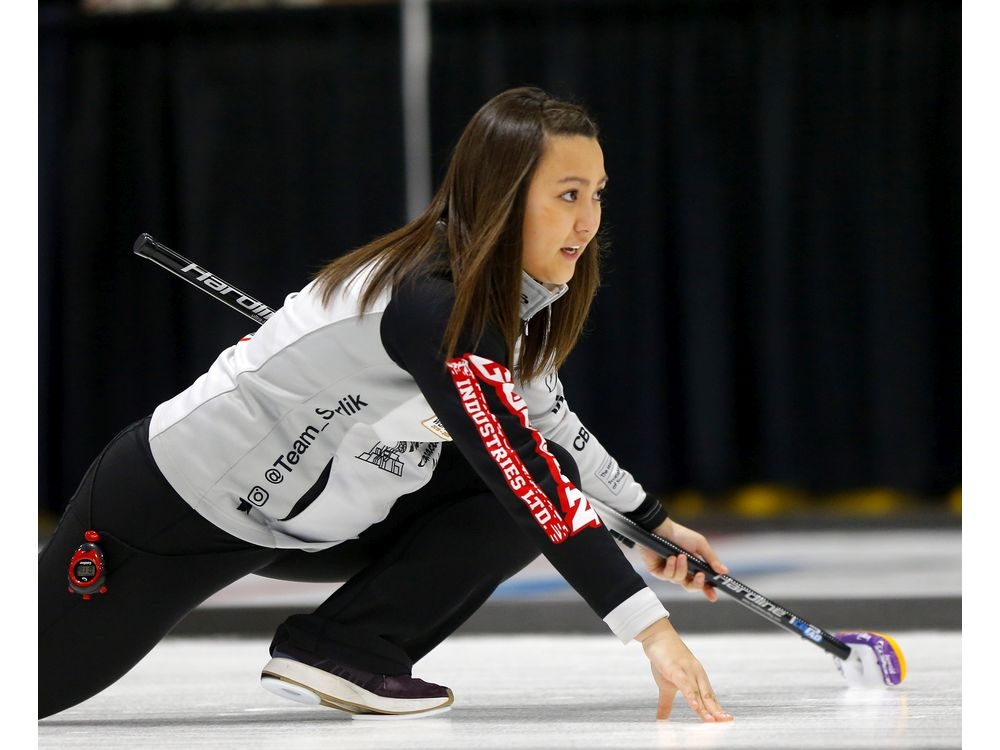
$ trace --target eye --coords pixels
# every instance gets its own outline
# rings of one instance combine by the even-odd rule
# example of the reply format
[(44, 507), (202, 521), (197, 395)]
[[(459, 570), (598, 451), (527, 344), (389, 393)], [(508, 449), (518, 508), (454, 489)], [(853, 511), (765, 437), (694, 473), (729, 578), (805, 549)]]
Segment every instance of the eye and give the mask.
[(576, 188), (571, 190), (567, 191), (560, 195), (559, 198), (568, 202), (574, 202), (577, 200), (579, 191)]
[(603, 205), (606, 201), (605, 194), (606, 188), (602, 188), (594, 194), (594, 200)]

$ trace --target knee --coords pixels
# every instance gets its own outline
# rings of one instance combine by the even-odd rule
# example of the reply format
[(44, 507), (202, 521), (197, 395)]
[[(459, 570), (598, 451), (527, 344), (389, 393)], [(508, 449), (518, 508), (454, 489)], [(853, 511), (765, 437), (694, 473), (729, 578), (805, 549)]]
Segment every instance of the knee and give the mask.
[(487, 566), (496, 570), (504, 578), (519, 570), (539, 555), (538, 548), (510, 514), (494, 496), (487, 494), (467, 497), (455, 505), (447, 515), (449, 546), (458, 554), (477, 567)]

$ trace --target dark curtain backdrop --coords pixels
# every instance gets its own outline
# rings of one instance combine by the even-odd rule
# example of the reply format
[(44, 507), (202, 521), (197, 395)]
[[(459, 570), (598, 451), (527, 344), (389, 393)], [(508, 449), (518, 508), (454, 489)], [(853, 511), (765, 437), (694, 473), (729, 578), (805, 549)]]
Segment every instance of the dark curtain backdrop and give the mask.
[[(439, 178), (460, 128), (484, 101), (507, 86), (531, 83), (585, 103), (600, 122), (610, 183), (605, 213), (606, 271), (588, 332), (564, 373), (570, 401), (594, 432), (649, 489), (665, 495), (688, 489), (711, 495), (762, 482), (822, 494), (882, 487), (934, 501), (961, 484), (961, 109), (961, 4), (910, 0), (502, 2), (432, 2), (432, 162)], [(58, 511), (99, 447), (120, 428), (187, 384), (252, 324), (158, 268), (131, 255), (131, 243), (144, 230), (272, 305), (298, 287), (322, 261), (402, 222), (405, 210), (398, 7), (388, 3), (280, 12), (174, 14), (95, 20), (43, 14), (39, 40), (40, 510)]]

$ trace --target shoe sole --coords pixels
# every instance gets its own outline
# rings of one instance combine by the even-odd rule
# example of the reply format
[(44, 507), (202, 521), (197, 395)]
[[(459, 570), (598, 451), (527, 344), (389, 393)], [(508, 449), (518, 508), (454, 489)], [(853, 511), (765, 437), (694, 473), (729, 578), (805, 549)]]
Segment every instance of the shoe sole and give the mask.
[(364, 689), (349, 681), (308, 665), (285, 658), (272, 658), (264, 667), (261, 674), (261, 686), (275, 695), (308, 705), (321, 705), (357, 715), (378, 715), (399, 717), (429, 715), (447, 710), (453, 702), (453, 694), (449, 688), (447, 697), (420, 699), (403, 699), (380, 696)]
[(380, 722), (398, 720), (413, 720), (431, 717), (451, 710), (451, 704), (443, 707), (428, 710), (413, 714), (389, 714), (367, 713), (359, 713), (351, 714), (350, 719), (358, 721), (362, 720), (367, 721)]

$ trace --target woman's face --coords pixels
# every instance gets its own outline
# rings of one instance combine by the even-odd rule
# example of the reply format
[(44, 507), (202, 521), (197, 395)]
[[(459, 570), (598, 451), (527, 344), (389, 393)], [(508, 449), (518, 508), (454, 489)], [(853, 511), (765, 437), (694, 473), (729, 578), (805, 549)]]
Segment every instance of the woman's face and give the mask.
[(583, 136), (556, 136), (546, 138), (546, 147), (528, 188), (522, 236), (522, 268), (536, 280), (545, 284), (559, 285), (567, 283), (573, 276), (576, 263), (586, 246), (597, 233), (601, 218), (601, 196), (608, 179), (605, 173), (602, 149), (596, 139)]

